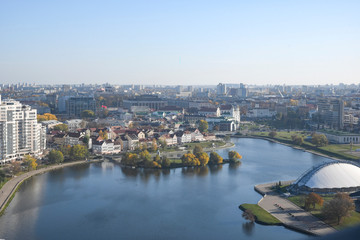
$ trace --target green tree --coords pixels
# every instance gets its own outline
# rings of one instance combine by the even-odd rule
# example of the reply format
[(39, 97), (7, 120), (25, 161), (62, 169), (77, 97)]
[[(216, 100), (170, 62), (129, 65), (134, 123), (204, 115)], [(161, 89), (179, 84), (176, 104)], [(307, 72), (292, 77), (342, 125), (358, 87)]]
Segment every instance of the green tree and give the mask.
[(316, 147), (320, 147), (325, 146), (328, 144), (328, 140), (324, 134), (318, 134), (314, 133), (312, 136), (312, 142)]
[(84, 159), (88, 157), (88, 150), (85, 146), (77, 144), (77, 145), (72, 146), (70, 152), (70, 158), (73, 160), (86, 160)]
[(144, 150), (139, 153), (140, 160), (145, 161), (151, 161), (151, 157), (150, 153), (146, 150)]
[(52, 129), (65, 132), (68, 132), (68, 125), (64, 124), (59, 124), (53, 127), (55, 128)]
[(55, 150), (51, 150), (48, 155), (49, 161), (52, 163), (56, 163), (58, 164), (63, 162), (64, 161), (64, 157), (61, 151)]
[(85, 146), (89, 147), (89, 143), (90, 137), (87, 135), (85, 135), (83, 139), (83, 142), (87, 145)]
[(30, 169), (34, 170), (36, 169), (38, 164), (37, 165), (36, 159), (30, 156), (31, 155), (26, 155), (23, 160), (23, 161), (27, 167), (29, 171)]
[(270, 132), (269, 133), (269, 137), (274, 138), (277, 134), (277, 132), (276, 131), (272, 131)]
[(215, 152), (211, 152), (210, 154), (210, 158), (209, 163), (212, 164), (221, 164), (223, 163), (223, 159), (219, 154)]
[(199, 123), (199, 128), (198, 128), (200, 132), (207, 132), (208, 130), (208, 122), (205, 120), (200, 120)]
[(201, 145), (200, 144), (196, 144), (193, 150), (193, 154), (196, 155), (198, 153), (204, 152), (203, 151), (203, 149)]
[(234, 151), (229, 151), (228, 155), (230, 162), (234, 163), (239, 162), (240, 159), (242, 159), (242, 157), (238, 152)]
[(209, 155), (205, 152), (199, 152), (195, 154), (197, 155), (196, 156), (199, 161), (200, 161), (200, 165), (204, 166), (208, 164), (209, 160)]
[(292, 135), (291, 137), (294, 144), (298, 145), (302, 145), (304, 141), (303, 137), (295, 135)]
[(162, 162), (161, 163), (162, 167), (168, 168), (169, 166), (170, 168), (171, 163), (169, 159), (165, 156), (162, 157)]
[(5, 172), (1, 169), (0, 170), (0, 182), (1, 184), (4, 180), (5, 182), (6, 176)]
[(195, 155), (191, 153), (186, 153), (188, 154), (184, 154), (181, 158), (182, 162), (184, 166), (198, 166), (200, 165), (200, 161), (197, 159)]
[(137, 154), (135, 153), (126, 153), (125, 156), (122, 157), (121, 163), (125, 165), (134, 166), (136, 166), (138, 162), (139, 158)]
[(338, 225), (339, 224), (340, 224), (343, 218), (346, 217), (350, 216), (351, 212), (355, 209), (355, 206), (353, 200), (347, 194), (343, 193), (337, 193), (333, 199), (325, 203), (323, 208), (322, 209), (322, 215), (328, 220), (336, 220)]
[(61, 151), (64, 157), (69, 158), (70, 156), (71, 146), (69, 145), (64, 145), (60, 147), (60, 151)]
[(154, 157), (154, 161), (159, 162), (157, 163), (161, 163), (161, 158), (158, 154)]
[(95, 114), (93, 111), (89, 110), (85, 110), (81, 113), (81, 117), (84, 118), (92, 118), (96, 115)]
[(151, 161), (146, 161), (145, 163), (145, 167), (148, 168), (160, 168), (162, 167), (161, 164), (157, 163), (159, 162)]

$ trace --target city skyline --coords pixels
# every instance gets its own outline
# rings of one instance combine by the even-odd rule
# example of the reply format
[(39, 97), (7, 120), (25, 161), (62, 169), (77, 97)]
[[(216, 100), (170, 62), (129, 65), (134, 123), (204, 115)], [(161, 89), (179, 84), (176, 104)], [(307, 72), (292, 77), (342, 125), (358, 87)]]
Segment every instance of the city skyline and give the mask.
[(359, 62), (360, 50), (358, 43), (360, 30), (358, 24), (360, 18), (356, 11), (360, 5), (358, 1), (300, 1), (289, 2), (277, 1), (228, 1), (220, 3), (213, 1), (150, 1), (138, 1), (129, 3), (124, 1), (78, 1), (74, 2), (68, 1), (56, 2), (34, 1), (30, 3), (21, 1), (0, 2), (0, 29), (3, 35), (0, 41), (0, 83), (11, 83), (26, 82), (40, 84), (96, 84), (94, 83), (156, 85), (216, 85), (220, 82), (230, 84), (279, 85), (358, 84), (360, 69), (355, 65)]

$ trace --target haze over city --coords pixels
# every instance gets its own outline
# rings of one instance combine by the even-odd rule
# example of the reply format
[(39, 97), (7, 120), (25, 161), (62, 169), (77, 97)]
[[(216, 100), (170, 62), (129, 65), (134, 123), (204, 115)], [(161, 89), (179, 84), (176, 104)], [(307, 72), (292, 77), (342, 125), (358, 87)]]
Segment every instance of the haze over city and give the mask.
[(88, 83), (134, 84), (203, 85), (215, 85), (220, 82), (254, 84), (336, 84), (341, 83), (350, 84), (359, 82), (360, 70), (358, 66), (360, 59), (359, 35), (360, 31), (359, 1), (205, 1), (1, 1), (0, 6), (0, 83), (32, 82), (37, 84), (54, 83), (65, 84)]

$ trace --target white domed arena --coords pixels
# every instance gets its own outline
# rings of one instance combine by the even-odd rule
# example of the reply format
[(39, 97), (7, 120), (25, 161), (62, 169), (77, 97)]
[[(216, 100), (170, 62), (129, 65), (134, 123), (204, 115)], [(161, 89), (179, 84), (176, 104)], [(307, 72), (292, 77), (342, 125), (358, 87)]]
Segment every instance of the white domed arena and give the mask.
[(291, 191), (296, 192), (314, 192), (323, 193), (346, 192), (352, 192), (360, 190), (360, 165), (356, 163), (344, 161), (345, 162), (332, 162), (323, 164), (319, 166), (313, 168), (307, 171), (296, 180), (291, 187)]

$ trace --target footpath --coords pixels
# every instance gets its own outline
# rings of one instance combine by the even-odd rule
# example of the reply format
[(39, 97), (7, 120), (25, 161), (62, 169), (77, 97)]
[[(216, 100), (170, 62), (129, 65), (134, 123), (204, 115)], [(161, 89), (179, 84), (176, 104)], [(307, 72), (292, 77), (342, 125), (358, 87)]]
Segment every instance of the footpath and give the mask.
[(93, 160), (95, 161), (79, 161), (61, 164), (57, 165), (47, 166), (47, 167), (32, 171), (22, 174), (11, 179), (7, 182), (3, 186), (0, 191), (0, 213), (4, 210), (8, 202), (11, 198), (11, 197), (15, 192), (17, 188), (22, 182), (31, 177), (49, 171), (75, 165), (94, 162), (98, 162), (98, 160)]
[[(308, 212), (299, 207), (288, 200), (280, 196), (271, 189), (277, 183), (271, 183), (265, 184), (256, 185), (254, 189), (264, 196), (257, 204), (284, 224), (284, 226), (295, 230), (314, 235), (320, 236), (332, 233), (336, 231), (335, 229), (325, 223), (314, 216)], [(287, 182), (281, 182), (285, 185), (291, 183), (292, 181)]]

